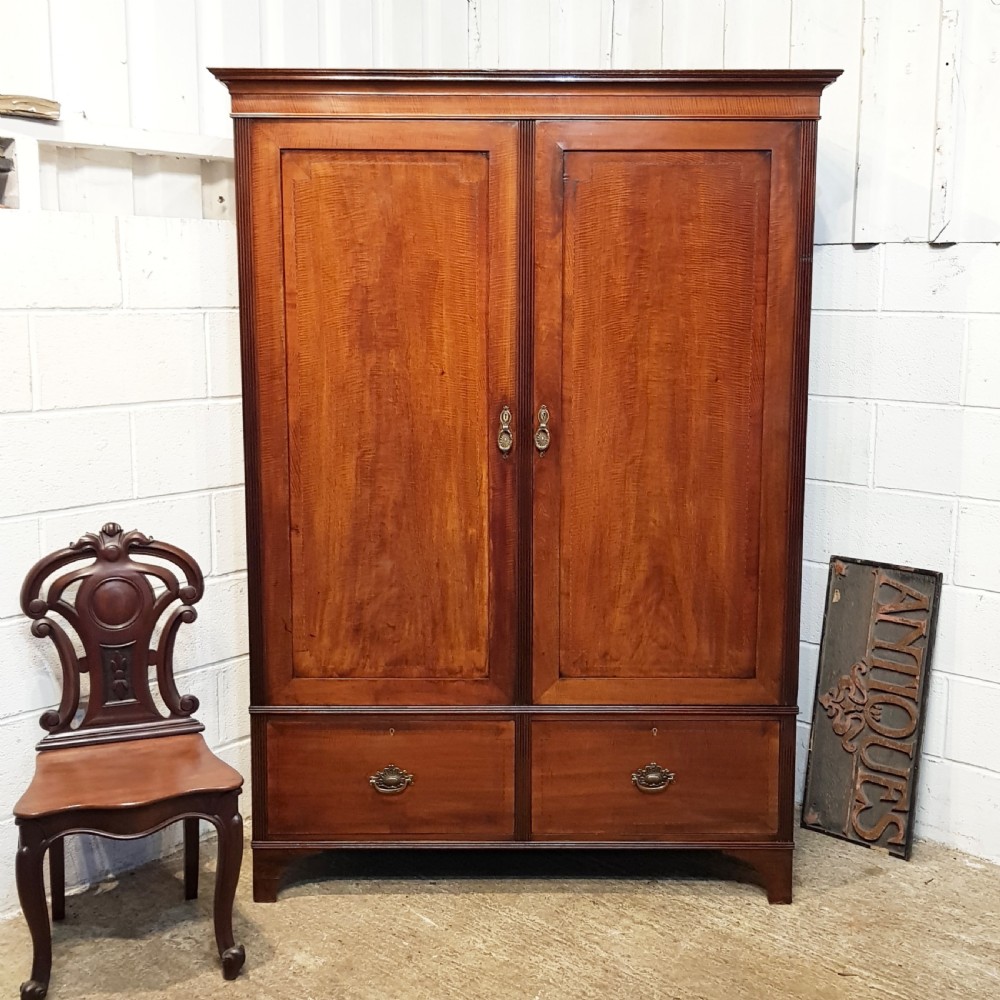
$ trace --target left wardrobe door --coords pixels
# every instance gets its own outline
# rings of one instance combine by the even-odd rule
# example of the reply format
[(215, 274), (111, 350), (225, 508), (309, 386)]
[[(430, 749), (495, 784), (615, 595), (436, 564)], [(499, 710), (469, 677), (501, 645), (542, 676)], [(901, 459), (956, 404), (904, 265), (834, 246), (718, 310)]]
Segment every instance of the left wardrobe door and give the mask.
[(244, 339), (257, 451), (250, 447), (250, 504), (259, 499), (264, 701), (275, 705), (505, 704), (512, 701), (515, 665), (515, 449), (522, 429), (507, 423), (505, 408), (515, 414), (517, 125), (474, 121), (314, 121), (253, 122), (250, 145), (252, 328)]

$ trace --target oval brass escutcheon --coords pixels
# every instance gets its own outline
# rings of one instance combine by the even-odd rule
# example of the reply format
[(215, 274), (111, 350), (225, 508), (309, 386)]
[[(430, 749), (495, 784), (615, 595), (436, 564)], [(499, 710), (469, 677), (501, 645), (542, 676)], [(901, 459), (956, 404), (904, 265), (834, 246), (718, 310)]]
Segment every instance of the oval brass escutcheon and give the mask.
[(369, 778), (370, 785), (378, 792), (382, 794), (400, 794), (413, 783), (413, 775), (393, 764), (389, 764), (377, 772)]
[(538, 427), (534, 436), (534, 443), (539, 454), (542, 455), (547, 451), (551, 443), (551, 434), (548, 425), (550, 414), (546, 405), (542, 404), (538, 411)]
[(504, 405), (500, 414), (500, 427), (497, 438), (497, 444), (499, 450), (503, 456), (507, 456), (510, 452), (513, 446), (513, 433), (511, 427), (512, 414), (508, 406)]
[(675, 774), (653, 762), (634, 772), (631, 777), (633, 785), (641, 792), (656, 792), (663, 791), (675, 778)]

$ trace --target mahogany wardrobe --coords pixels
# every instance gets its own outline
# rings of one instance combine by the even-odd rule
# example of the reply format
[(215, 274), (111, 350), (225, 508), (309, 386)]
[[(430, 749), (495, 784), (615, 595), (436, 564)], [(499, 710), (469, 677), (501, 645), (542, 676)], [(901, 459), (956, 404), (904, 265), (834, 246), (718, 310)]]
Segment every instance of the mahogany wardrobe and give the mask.
[(756, 869), (773, 903), (790, 901), (807, 365), (817, 120), (821, 93), (837, 71), (481, 72), (216, 69), (231, 91), (235, 131), (250, 586), (254, 898), (274, 901), (285, 865), (310, 851), (348, 846), (643, 847), (719, 849)]

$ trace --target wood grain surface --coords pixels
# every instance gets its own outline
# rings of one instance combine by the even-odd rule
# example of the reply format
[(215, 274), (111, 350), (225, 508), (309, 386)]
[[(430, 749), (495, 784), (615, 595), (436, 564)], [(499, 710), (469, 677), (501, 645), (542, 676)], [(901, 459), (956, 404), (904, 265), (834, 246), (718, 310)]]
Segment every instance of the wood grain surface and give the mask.
[[(705, 841), (775, 836), (778, 823), (778, 723), (771, 720), (678, 721), (648, 715), (640, 718), (561, 721), (533, 720), (531, 728), (532, 778), (532, 839), (617, 840), (637, 839)], [(632, 783), (632, 774), (653, 762), (675, 774), (673, 781), (660, 791), (642, 792)]]
[(282, 124), (268, 131), (266, 171), (281, 186), (281, 204), (258, 209), (269, 234), (281, 237), (282, 272), (267, 267), (261, 295), (279, 327), (269, 330), (286, 375), (260, 403), (272, 476), (264, 486), (287, 519), (287, 534), (268, 532), (274, 587), (266, 616), (279, 696), (303, 703), (501, 702), (510, 699), (514, 666), (514, 466), (496, 447), (502, 407), (513, 403), (515, 241), (501, 219), (514, 205), (515, 125), (467, 123), (420, 129), (354, 122), (334, 129)]
[[(29, 787), (14, 806), (14, 815), (19, 818), (33, 818), (66, 810), (130, 809), (193, 792), (226, 791), (242, 787), (243, 779), (238, 772), (212, 753), (201, 734), (197, 733), (131, 741), (127, 746), (117, 743), (56, 749), (37, 754), (35, 773)], [(127, 758), (128, 767), (121, 766), (123, 758)]]
[[(790, 898), (795, 681), (808, 327), (809, 246), (819, 94), (838, 72), (527, 73), (222, 70), (238, 122), (242, 306), (253, 605), (263, 622), (253, 648), (255, 843), (258, 898), (273, 900), (286, 865), (323, 846), (500, 846), (536, 852), (557, 845), (728, 849), (756, 868), (774, 902)], [(369, 775), (391, 763), (414, 773), (414, 784), (397, 796), (371, 792)], [(664, 792), (638, 793), (630, 775), (653, 760), (677, 774)], [(507, 458), (495, 447), (503, 405), (511, 410), (514, 443)], [(541, 406), (548, 408), (548, 449), (534, 443)]]
[[(273, 719), (267, 725), (268, 770), (268, 833), (301, 840), (342, 838), (497, 840), (512, 837), (514, 822), (514, 722), (509, 719), (435, 721), (388, 715), (340, 720)], [(413, 783), (400, 794), (381, 794), (369, 784), (370, 777), (391, 763), (413, 775)]]
[(762, 601), (784, 601), (779, 554), (764, 531), (784, 502), (787, 486), (782, 469), (764, 464), (765, 424), (772, 413), (767, 452), (787, 457), (790, 443), (782, 414), (788, 405), (789, 355), (780, 346), (786, 339), (791, 305), (771, 301), (795, 264), (784, 243), (791, 236), (795, 207), (787, 181), (795, 135), (791, 127), (722, 123), (592, 122), (539, 124), (536, 163), (537, 280), (534, 383), (536, 400), (550, 409), (553, 444), (534, 466), (534, 689), (536, 702), (647, 703), (778, 700), (777, 671), (769, 656), (781, 653), (780, 619), (762, 613)]

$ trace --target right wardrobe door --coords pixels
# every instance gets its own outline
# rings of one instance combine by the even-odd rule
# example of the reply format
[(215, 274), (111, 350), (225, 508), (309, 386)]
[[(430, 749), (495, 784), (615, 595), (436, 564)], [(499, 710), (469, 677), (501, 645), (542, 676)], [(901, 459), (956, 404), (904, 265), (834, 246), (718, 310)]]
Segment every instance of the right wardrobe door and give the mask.
[(795, 614), (787, 581), (791, 444), (801, 137), (798, 122), (540, 121), (535, 135), (535, 248), (534, 401), (533, 508), (533, 701), (551, 704), (779, 704), (786, 615)]

